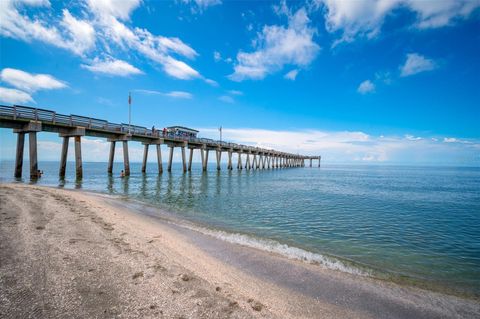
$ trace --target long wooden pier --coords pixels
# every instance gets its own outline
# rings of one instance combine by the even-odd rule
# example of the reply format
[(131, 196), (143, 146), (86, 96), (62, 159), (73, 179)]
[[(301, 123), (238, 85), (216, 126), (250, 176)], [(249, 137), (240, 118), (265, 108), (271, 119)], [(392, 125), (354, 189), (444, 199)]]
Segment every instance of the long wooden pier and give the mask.
[[(203, 171), (207, 170), (209, 151), (214, 151), (216, 156), (217, 171), (221, 169), (221, 161), (222, 153), (227, 153), (228, 157), (227, 169), (233, 170), (232, 153), (238, 153), (237, 169), (268, 169), (294, 167), (304, 167), (306, 159), (310, 161), (309, 166), (312, 167), (312, 161), (317, 159), (320, 168), (321, 156), (305, 156), (268, 149), (203, 138), (184, 137), (148, 129), (144, 127), (122, 123), (118, 124), (99, 119), (76, 115), (69, 115), (59, 114), (54, 111), (17, 105), (9, 106), (0, 105), (0, 128), (12, 128), (17, 135), (17, 144), (14, 176), (19, 179), (22, 175), (23, 155), (26, 133), (29, 138), (30, 178), (34, 179), (38, 177), (37, 146), (37, 132), (47, 132), (58, 133), (63, 139), (59, 172), (61, 179), (65, 176), (69, 139), (73, 137), (75, 148), (76, 176), (80, 179), (83, 177), (81, 147), (81, 136), (88, 136), (106, 138), (110, 143), (110, 151), (107, 172), (112, 175), (116, 143), (121, 142), (123, 147), (124, 167), (125, 176), (130, 174), (128, 142), (141, 142), (144, 146), (142, 172), (146, 173), (147, 158), (150, 144), (156, 146), (158, 173), (163, 173), (161, 145), (165, 143), (170, 149), (167, 170), (171, 171), (174, 151), (176, 147), (181, 149), (183, 172), (191, 171), (194, 150), (200, 150)], [(186, 149), (190, 150), (187, 164)], [(245, 155), (245, 165), (242, 161), (242, 155)]]

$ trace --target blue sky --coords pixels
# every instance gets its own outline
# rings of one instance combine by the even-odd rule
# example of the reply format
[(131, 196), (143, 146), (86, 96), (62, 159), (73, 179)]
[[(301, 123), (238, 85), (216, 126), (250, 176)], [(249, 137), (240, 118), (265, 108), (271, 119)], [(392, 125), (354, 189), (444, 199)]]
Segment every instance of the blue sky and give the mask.
[[(133, 122), (140, 125), (161, 127), (178, 124), (199, 128), (203, 136), (217, 137), (217, 126), (223, 125), (225, 138), (237, 142), (309, 154), (322, 154), (326, 162), (387, 163), (408, 163), (480, 165), (480, 89), (480, 1), (443, 0), (439, 1), (389, 0), (341, 1), (337, 0), (281, 1), (234, 1), (205, 0), (168, 2), (131, 0), (113, 1), (93, 1), (4, 0), (0, 4), (0, 98), (2, 103), (28, 105), (122, 122), (128, 121), (128, 91), (133, 93)], [(52, 134), (41, 134), (39, 159), (56, 159), (60, 146), (58, 137)], [(105, 141), (90, 139), (90, 148), (84, 148), (85, 160), (106, 160)], [(1, 129), (2, 159), (14, 158), (15, 139), (10, 131)], [(140, 160), (140, 145), (131, 145), (133, 160)]]

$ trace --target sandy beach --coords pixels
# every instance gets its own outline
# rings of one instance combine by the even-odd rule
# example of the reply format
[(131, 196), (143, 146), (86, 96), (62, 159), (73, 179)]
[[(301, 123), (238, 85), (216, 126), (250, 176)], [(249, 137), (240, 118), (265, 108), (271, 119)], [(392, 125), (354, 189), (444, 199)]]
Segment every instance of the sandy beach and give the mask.
[(335, 271), (252, 248), (226, 242), (171, 222), (148, 216), (153, 208), (103, 195), (21, 184), (0, 184), (0, 318), (284, 318), (476, 318), (480, 312), (480, 302)]

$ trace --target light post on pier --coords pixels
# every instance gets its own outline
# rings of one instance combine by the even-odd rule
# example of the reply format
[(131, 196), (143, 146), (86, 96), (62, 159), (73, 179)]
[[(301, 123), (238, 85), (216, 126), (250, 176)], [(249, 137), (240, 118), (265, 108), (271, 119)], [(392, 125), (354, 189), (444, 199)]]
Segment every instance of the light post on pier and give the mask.
[(222, 126), (219, 127), (220, 138), (220, 142), (222, 142)]
[(129, 125), (128, 132), (130, 135), (131, 131), (131, 92), (129, 92), (128, 105), (129, 103)]

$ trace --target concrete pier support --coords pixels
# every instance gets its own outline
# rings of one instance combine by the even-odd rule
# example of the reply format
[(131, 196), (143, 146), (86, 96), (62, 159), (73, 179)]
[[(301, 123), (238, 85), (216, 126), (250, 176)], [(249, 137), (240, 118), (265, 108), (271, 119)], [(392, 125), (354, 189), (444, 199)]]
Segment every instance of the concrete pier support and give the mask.
[(123, 141), (123, 146), (124, 164), (124, 172), (125, 176), (129, 176), (130, 174), (129, 156), (128, 149), (128, 141)]
[(17, 146), (16, 153), (15, 168), (14, 177), (17, 178), (21, 178), (22, 174), (23, 164), (24, 144), (25, 138), (25, 133), (21, 132), (17, 134)]
[(205, 151), (205, 160), (204, 171), (207, 171), (208, 167), (209, 151), (207, 148)]
[(222, 153), (221, 150), (216, 150), (216, 154), (217, 166), (217, 170), (220, 171), (221, 169), (221, 157)]
[(310, 157), (310, 164), (309, 166), (311, 169), (312, 165), (312, 159)]
[(65, 179), (66, 167), (67, 158), (69, 142), (69, 138), (70, 137), (66, 136), (64, 137), (63, 138), (63, 142), (62, 146), (60, 163), (59, 172), (59, 177), (63, 179), (64, 177)]
[(255, 152), (253, 155), (253, 159), (252, 168), (254, 169), (258, 169), (257, 156), (257, 155)]
[(169, 155), (169, 159), (167, 169), (168, 172), (171, 172), (172, 166), (173, 156), (174, 150), (174, 146), (169, 146), (170, 150)]
[(183, 171), (184, 173), (187, 172), (186, 158), (185, 147), (186, 146), (182, 146), (181, 148), (182, 164)]
[(83, 177), (83, 167), (82, 163), (81, 146), (81, 136), (76, 136), (74, 137), (75, 145), (75, 154), (76, 178), (78, 179), (82, 179)]
[(37, 151), (37, 133), (35, 132), (29, 132), (29, 149), (30, 157), (30, 178), (34, 179), (38, 178), (38, 172)]
[(241, 154), (243, 153), (239, 152), (238, 153), (238, 160), (237, 169), (243, 170), (241, 169), (243, 169), (242, 164)]
[(233, 169), (232, 162), (232, 152), (233, 154), (232, 150), (229, 150), (228, 153), (228, 160), (227, 169), (231, 170)]
[(143, 159), (141, 172), (144, 173), (146, 173), (146, 169), (148, 156), (149, 144), (145, 144), (144, 147)]
[(157, 156), (158, 169), (158, 173), (161, 174), (163, 173), (163, 166), (161, 150), (161, 144), (156, 144)]
[(193, 158), (193, 150), (195, 149), (191, 148), (190, 147), (189, 158), (188, 167), (188, 171), (191, 171)]
[(318, 166), (320, 169), (321, 165), (321, 156), (319, 156), (318, 161)]
[(113, 170), (114, 157), (115, 153), (115, 147), (116, 143), (115, 141), (111, 141), (110, 148), (109, 158), (108, 167), (107, 172), (108, 170), (108, 174), (112, 174)]
[(246, 163), (245, 168), (249, 170), (251, 169), (250, 156), (249, 152), (248, 154), (247, 152), (246, 159)]

